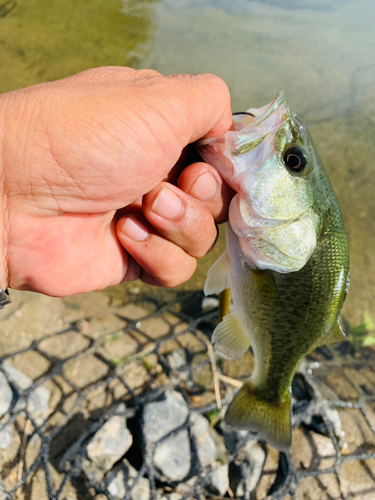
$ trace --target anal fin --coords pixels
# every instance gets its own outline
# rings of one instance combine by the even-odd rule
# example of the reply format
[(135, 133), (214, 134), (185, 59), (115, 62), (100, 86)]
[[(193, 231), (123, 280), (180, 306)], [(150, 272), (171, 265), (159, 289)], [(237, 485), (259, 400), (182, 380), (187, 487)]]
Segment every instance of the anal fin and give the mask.
[(241, 321), (235, 313), (228, 313), (217, 326), (214, 331), (211, 340), (214, 346), (214, 349), (217, 354), (228, 359), (236, 359), (243, 355), (250, 346), (250, 341), (245, 329)]

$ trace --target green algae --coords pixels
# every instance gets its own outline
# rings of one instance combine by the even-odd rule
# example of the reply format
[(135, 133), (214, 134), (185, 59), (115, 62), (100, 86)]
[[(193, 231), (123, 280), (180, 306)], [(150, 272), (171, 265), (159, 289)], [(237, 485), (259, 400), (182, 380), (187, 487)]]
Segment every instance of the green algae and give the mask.
[(36, 83), (58, 79), (92, 67), (111, 65), (137, 66), (150, 49), (150, 41), (154, 33), (153, 10), (154, 0), (130, 0), (124, 3), (119, 0), (59, 0), (55, 2), (48, 0), (17, 0), (13, 9), (4, 17), (0, 17), (0, 92), (4, 92)]

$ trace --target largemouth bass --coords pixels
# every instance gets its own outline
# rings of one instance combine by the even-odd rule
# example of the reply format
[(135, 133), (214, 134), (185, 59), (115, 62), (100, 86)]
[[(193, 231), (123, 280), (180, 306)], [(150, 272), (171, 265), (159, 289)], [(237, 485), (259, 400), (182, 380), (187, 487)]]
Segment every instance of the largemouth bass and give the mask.
[(201, 140), (197, 146), (200, 155), (217, 169), (228, 185), (237, 192), (230, 205), (226, 236), (227, 249), (209, 271), (204, 290), (206, 294), (219, 293), (226, 289), (231, 289), (234, 311), (227, 314), (214, 330), (212, 340), (216, 352), (226, 358), (237, 359), (252, 345), (255, 361), (255, 367), (251, 377), (238, 392), (229, 406), (225, 416), (226, 422), (235, 428), (258, 431), (270, 444), (281, 450), (287, 450), (291, 443), (291, 383), (299, 363), (304, 356), (320, 345), (343, 340), (345, 337), (337, 320), (349, 287), (349, 259), (347, 239), (340, 209), (334, 191), (304, 123), (289, 109), (284, 92), (280, 92), (269, 105), (234, 116), (235, 129), (220, 137)]

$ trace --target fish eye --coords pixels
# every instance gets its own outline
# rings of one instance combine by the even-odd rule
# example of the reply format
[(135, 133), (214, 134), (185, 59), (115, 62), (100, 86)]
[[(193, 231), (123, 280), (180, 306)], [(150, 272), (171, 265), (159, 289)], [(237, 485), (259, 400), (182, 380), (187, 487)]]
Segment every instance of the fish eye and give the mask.
[(285, 164), (288, 168), (294, 172), (300, 172), (304, 171), (307, 165), (307, 160), (306, 156), (304, 152), (301, 148), (297, 147), (292, 147), (285, 152), (283, 159)]

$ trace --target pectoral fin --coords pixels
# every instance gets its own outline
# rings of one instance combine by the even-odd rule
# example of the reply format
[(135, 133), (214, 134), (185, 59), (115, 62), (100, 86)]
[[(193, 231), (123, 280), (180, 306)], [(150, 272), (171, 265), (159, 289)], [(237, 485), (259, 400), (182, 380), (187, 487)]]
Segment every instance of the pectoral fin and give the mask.
[(204, 287), (204, 291), (205, 295), (218, 294), (227, 288), (230, 288), (229, 278), (230, 276), (230, 264), (229, 257), (227, 251), (225, 251), (212, 266), (208, 272), (206, 282)]
[(215, 352), (222, 357), (229, 359), (236, 359), (243, 355), (250, 346), (250, 340), (238, 316), (234, 313), (229, 313), (217, 326), (214, 331), (211, 340), (214, 346)]

